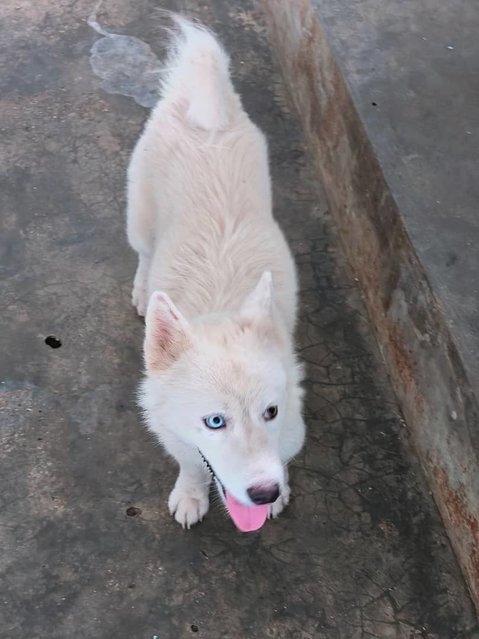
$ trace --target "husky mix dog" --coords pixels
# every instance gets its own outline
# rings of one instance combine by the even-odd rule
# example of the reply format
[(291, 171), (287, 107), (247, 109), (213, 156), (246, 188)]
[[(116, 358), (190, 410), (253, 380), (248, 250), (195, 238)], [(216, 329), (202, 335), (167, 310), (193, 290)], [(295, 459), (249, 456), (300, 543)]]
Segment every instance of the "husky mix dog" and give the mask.
[(168, 503), (170, 512), (181, 525), (188, 528), (202, 519), (209, 509), (209, 491), (212, 478), (234, 524), (242, 531), (258, 530), (268, 517), (276, 517), (290, 500), (287, 463), (303, 446), (305, 429), (302, 414), (301, 372), (295, 357), (293, 336), (297, 309), (296, 269), (288, 245), (272, 214), (271, 186), (265, 137), (247, 116), (230, 80), (228, 56), (211, 31), (175, 15), (170, 54), (163, 75), (161, 95), (132, 154), (128, 175), (127, 238), (139, 257), (132, 298), (139, 315), (145, 316), (145, 375), (140, 396), (148, 427), (179, 465), (179, 473)]

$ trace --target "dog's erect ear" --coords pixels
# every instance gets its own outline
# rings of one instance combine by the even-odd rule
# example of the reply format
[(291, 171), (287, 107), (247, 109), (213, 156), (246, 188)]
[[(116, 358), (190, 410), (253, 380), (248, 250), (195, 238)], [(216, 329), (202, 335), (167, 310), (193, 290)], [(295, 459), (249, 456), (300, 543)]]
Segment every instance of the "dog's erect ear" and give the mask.
[(271, 311), (272, 301), (272, 276), (270, 271), (265, 271), (254, 289), (245, 299), (241, 308), (240, 314), (245, 319), (253, 320), (269, 316)]
[(165, 292), (157, 291), (152, 294), (148, 306), (145, 321), (144, 357), (147, 371), (152, 372), (164, 370), (174, 362), (189, 345), (189, 334), (188, 323)]

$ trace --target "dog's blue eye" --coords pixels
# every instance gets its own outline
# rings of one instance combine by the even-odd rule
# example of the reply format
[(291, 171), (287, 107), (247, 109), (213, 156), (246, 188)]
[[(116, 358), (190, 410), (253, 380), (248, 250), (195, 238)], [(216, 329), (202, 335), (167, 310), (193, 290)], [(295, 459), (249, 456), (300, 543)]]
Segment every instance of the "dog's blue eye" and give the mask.
[(206, 426), (211, 429), (220, 429), (226, 426), (225, 418), (221, 414), (216, 414), (205, 418), (203, 420)]

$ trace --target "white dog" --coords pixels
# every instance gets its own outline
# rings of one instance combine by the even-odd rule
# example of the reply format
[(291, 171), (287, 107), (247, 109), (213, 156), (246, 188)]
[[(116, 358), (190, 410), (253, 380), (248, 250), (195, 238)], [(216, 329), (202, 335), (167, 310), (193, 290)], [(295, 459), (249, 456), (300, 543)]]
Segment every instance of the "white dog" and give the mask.
[(133, 290), (133, 303), (140, 315), (147, 315), (144, 351), (146, 374), (140, 397), (149, 428), (179, 464), (179, 475), (169, 498), (169, 509), (179, 523), (188, 528), (202, 519), (209, 509), (209, 486), (213, 477), (231, 518), (241, 531), (258, 530), (267, 518), (277, 516), (288, 502), (290, 493), (286, 464), (302, 447), (304, 436), (301, 381), (293, 344), (297, 299), (295, 266), (284, 237), (273, 217), (266, 140), (246, 114), (228, 76), (229, 58), (214, 36), (204, 28), (177, 16), (171, 54), (163, 76), (161, 101), (155, 107), (132, 156), (128, 176), (128, 238), (139, 259)]

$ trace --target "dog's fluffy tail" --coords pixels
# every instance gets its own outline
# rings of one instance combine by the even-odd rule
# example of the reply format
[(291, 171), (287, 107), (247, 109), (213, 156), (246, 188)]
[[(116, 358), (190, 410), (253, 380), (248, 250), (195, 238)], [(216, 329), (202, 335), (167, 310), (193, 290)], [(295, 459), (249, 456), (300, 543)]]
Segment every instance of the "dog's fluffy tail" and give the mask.
[(234, 91), (229, 74), (229, 58), (215, 36), (205, 28), (190, 21), (181, 16), (174, 14), (172, 18), (176, 27), (172, 38), (170, 54), (162, 78), (162, 97), (186, 108), (186, 120), (191, 126), (209, 130), (226, 129), (230, 123), (238, 104), (238, 98)]

